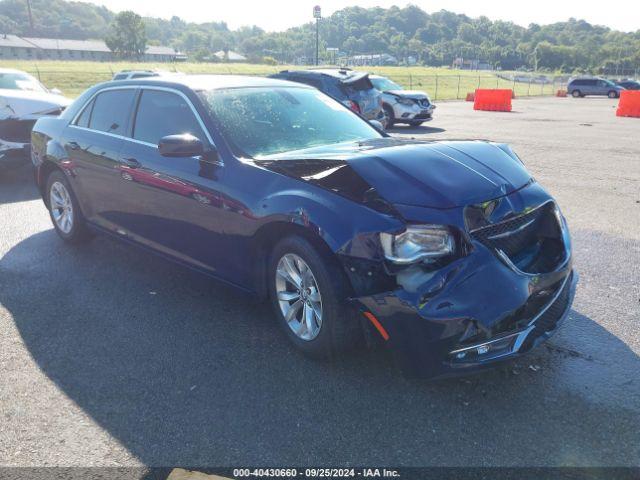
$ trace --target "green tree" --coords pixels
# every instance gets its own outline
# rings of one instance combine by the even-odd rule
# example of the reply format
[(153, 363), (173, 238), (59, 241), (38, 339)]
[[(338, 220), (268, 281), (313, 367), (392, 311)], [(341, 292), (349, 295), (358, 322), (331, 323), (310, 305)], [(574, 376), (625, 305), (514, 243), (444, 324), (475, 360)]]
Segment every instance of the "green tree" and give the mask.
[(123, 11), (117, 15), (110, 26), (110, 30), (105, 39), (105, 42), (109, 49), (118, 56), (124, 58), (136, 58), (140, 57), (145, 53), (147, 40), (145, 25), (142, 20), (142, 17), (131, 11)]

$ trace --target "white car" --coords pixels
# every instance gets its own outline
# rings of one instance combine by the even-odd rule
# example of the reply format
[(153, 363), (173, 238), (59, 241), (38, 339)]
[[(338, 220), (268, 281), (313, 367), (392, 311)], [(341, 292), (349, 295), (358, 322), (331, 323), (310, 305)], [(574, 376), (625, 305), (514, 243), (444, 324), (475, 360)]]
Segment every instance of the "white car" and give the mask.
[(405, 90), (399, 85), (385, 77), (374, 75), (370, 75), (369, 77), (375, 88), (382, 93), (383, 111), (384, 109), (386, 128), (391, 128), (394, 124), (401, 123), (405, 123), (415, 127), (420, 125), (425, 122), (432, 120), (433, 116), (433, 112), (436, 106), (432, 104), (429, 97), (425, 92)]
[(47, 115), (59, 115), (72, 101), (62, 96), (59, 91), (55, 90), (50, 91), (45, 87), (34, 77), (22, 71), (11, 69), (0, 69), (0, 168), (21, 163), (26, 163), (29, 159), (31, 129), (38, 118)]

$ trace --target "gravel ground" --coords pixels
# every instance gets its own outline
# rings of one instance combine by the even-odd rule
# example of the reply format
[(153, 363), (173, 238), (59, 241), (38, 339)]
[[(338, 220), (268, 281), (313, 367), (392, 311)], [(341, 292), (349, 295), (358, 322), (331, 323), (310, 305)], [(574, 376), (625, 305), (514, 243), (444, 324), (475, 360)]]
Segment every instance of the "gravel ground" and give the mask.
[(516, 99), (513, 113), (475, 112), (467, 102), (440, 103), (433, 122), (422, 128), (395, 128), (394, 134), (430, 138), (483, 138), (510, 142), (536, 177), (558, 200), (573, 230), (575, 265), (581, 276), (573, 312), (555, 337), (524, 359), (473, 377), (429, 383), (402, 379), (385, 351), (363, 352), (333, 364), (317, 364), (298, 355), (277, 328), (268, 309), (240, 293), (153, 256), (101, 237), (81, 248), (66, 247), (56, 236), (26, 169), (0, 175), (0, 466), (29, 466), (380, 465), (407, 466), (640, 466), (640, 119), (614, 117), (616, 102), (606, 99)]

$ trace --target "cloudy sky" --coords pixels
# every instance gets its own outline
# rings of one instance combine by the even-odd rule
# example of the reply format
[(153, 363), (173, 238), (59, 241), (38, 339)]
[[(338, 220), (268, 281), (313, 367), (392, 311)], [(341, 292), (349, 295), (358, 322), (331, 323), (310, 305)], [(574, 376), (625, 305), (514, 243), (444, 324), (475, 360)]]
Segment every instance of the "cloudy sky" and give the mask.
[(301, 24), (311, 19), (313, 6), (317, 4), (322, 6), (324, 15), (328, 15), (347, 5), (356, 5), (366, 7), (376, 6), (387, 7), (394, 5), (402, 6), (412, 2), (428, 12), (445, 9), (475, 17), (484, 15), (492, 19), (509, 20), (524, 26), (533, 23), (545, 24), (565, 20), (572, 17), (582, 18), (592, 23), (605, 25), (619, 30), (628, 31), (640, 30), (640, 0), (617, 2), (611, 2), (576, 0), (537, 0), (532, 2), (492, 0), (415, 0), (410, 2), (399, 0), (234, 0), (185, 0), (175, 1), (141, 0), (88, 0), (92, 3), (106, 6), (115, 11), (131, 9), (142, 15), (169, 18), (176, 15), (186, 20), (195, 22), (216, 21), (225, 21), (232, 29), (244, 25), (257, 25), (268, 31), (281, 30)]

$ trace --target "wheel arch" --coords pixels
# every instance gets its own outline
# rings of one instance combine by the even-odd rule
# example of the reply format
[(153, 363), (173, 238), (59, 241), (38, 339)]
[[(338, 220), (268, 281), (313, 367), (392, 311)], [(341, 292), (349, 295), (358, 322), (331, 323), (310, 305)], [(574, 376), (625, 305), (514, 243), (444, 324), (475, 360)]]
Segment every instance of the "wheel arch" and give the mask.
[(54, 171), (58, 171), (64, 174), (64, 170), (55, 162), (48, 158), (45, 158), (44, 160), (38, 168), (37, 173), (37, 182), (40, 193), (45, 205), (49, 206), (47, 196), (45, 191), (46, 187), (47, 180)]
[(288, 222), (283, 220), (268, 223), (259, 228), (250, 240), (250, 256), (252, 264), (254, 265), (252, 283), (255, 291), (260, 299), (265, 300), (268, 296), (268, 283), (267, 274), (269, 259), (272, 251), (276, 244), (283, 239), (290, 236), (298, 236), (306, 240), (312, 245), (324, 256), (328, 259), (332, 258), (337, 262), (334, 249), (326, 242), (328, 241), (309, 227), (293, 222)]

